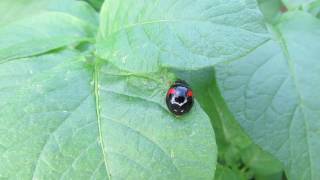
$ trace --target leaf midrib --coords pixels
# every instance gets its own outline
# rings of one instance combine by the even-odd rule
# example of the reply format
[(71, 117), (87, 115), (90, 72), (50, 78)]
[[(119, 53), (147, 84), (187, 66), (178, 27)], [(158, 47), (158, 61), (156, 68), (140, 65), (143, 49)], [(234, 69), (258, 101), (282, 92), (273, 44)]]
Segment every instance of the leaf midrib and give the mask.
[[(279, 38), (280, 42), (280, 46), (283, 51), (283, 53), (285, 57), (284, 59), (287, 61), (290, 75), (292, 77), (293, 83), (295, 87), (295, 92), (297, 93), (298, 99), (298, 105), (297, 103), (296, 108), (300, 107), (303, 118), (304, 130), (306, 134), (305, 139), (306, 137), (306, 141), (308, 148), (308, 154), (310, 169), (309, 167), (310, 172), (310, 175), (311, 179), (315, 179), (313, 177), (313, 164), (311, 156), (310, 147), (309, 133), (308, 128), (309, 130), (309, 125), (305, 117), (305, 114), (303, 108), (306, 107), (304, 104), (302, 96), (300, 91), (299, 84), (297, 80), (295, 68), (295, 64), (293, 59), (292, 59), (288, 50), (287, 44), (279, 28), (280, 27), (274, 27), (274, 29), (276, 32), (276, 36)], [(293, 119), (290, 120), (293, 121)]]
[(130, 29), (139, 26), (148, 25), (152, 24), (171, 23), (188, 23), (192, 22), (203, 23), (209, 23), (212, 25), (222, 26), (234, 29), (236, 29), (248, 32), (249, 33), (256, 34), (260, 34), (262, 35), (263, 33), (254, 32), (239, 26), (234, 27), (234, 26), (226, 24), (215, 22), (210, 21), (205, 19), (154, 19), (156, 20), (145, 21), (133, 23), (126, 25), (115, 30), (110, 32), (107, 32), (105, 35), (104, 33), (102, 34), (104, 39), (108, 39), (111, 35), (118, 33), (124, 30)]
[(111, 180), (111, 175), (109, 171), (109, 167), (107, 159), (107, 154), (105, 150), (106, 150), (103, 138), (102, 132), (101, 121), (100, 108), (101, 108), (100, 104), (99, 87), (99, 67), (97, 63), (98, 62), (95, 62), (93, 75), (94, 79), (94, 90), (96, 114), (98, 127), (100, 143), (101, 148), (104, 160), (104, 162), (106, 170), (108, 177), (109, 180)]

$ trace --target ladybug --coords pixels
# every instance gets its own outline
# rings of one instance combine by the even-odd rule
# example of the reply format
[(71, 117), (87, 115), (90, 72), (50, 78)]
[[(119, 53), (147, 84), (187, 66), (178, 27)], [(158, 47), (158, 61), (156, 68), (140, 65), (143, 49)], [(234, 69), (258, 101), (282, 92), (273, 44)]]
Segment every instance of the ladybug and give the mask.
[(186, 82), (182, 80), (178, 80), (174, 82), (174, 83), (169, 89), (167, 92), (166, 99), (166, 103), (169, 110), (174, 114), (179, 116), (189, 112), (193, 105), (193, 94), (192, 90)]

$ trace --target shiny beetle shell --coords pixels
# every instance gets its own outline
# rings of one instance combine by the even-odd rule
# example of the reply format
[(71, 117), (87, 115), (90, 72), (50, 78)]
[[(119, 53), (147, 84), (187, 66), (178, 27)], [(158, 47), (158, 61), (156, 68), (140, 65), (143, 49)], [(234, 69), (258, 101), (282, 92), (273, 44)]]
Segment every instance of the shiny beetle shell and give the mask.
[(192, 90), (186, 82), (181, 80), (177, 80), (169, 89), (167, 92), (166, 99), (166, 103), (169, 110), (174, 114), (179, 116), (184, 114), (190, 111), (193, 105), (193, 94)]

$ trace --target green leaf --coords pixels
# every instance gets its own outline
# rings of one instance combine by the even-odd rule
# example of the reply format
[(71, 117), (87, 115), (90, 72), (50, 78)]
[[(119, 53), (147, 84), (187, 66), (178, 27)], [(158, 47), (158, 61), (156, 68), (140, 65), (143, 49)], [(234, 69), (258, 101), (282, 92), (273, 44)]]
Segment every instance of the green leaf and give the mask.
[(106, 59), (121, 69), (139, 72), (157, 72), (162, 67), (171, 67), (186, 70), (193, 70), (213, 65), (219, 62), (232, 60), (244, 55), (267, 40), (266, 31), (263, 20), (255, 0), (222, 2), (218, 0), (184, 1), (168, 0), (164, 1), (142, 0), (109, 0), (104, 3), (101, 12), (101, 20), (99, 40), (97, 47), (97, 53), (101, 58)]
[(72, 45), (76, 45), (80, 42), (90, 41), (94, 38), (97, 28), (97, 17), (94, 11), (85, 2), (67, 1), (60, 5), (54, 4), (48, 5), (48, 9), (52, 10), (43, 11), (33, 15), (26, 19), (22, 18), (6, 25), (0, 27), (0, 62), (9, 61), (13, 59), (37, 55), (62, 47)]
[(89, 41), (95, 35), (95, 27), (76, 17), (65, 13), (55, 12), (44, 12), (24, 20), (20, 20), (6, 26), (0, 27), (0, 62), (9, 61), (13, 59), (37, 55), (47, 52), (51, 50), (85, 41)]
[(186, 115), (178, 118), (168, 111), (165, 102), (165, 97), (168, 86), (173, 80), (171, 76), (165, 71), (154, 74), (137, 74), (120, 70), (107, 64), (102, 66), (95, 76), (97, 105), (98, 110), (101, 133), (105, 155), (105, 160), (111, 177), (115, 179), (203, 179), (212, 179), (214, 176), (216, 160), (216, 148), (214, 134), (209, 119), (196, 101), (192, 110)]
[(9, 0), (1, 0), (0, 3), (0, 10), (1, 14), (0, 19), (0, 26), (4, 25), (13, 21), (23, 18), (28, 17), (41, 11), (45, 7), (46, 7), (48, 3), (52, 2), (54, 0), (41, 0), (43, 1), (35, 0), (13, 0), (15, 1)]
[[(146, 74), (131, 72), (117, 68), (106, 60), (96, 59), (89, 51), (81, 52), (74, 50), (87, 45), (94, 47), (91, 40), (95, 35), (95, 22), (89, 19), (95, 19), (93, 11), (85, 5), (69, 7), (69, 0), (63, 4), (55, 4), (38, 13), (33, 14), (28, 17), (19, 19), (0, 27), (0, 155), (0, 179), (149, 179), (212, 179), (215, 174), (217, 153), (215, 141), (215, 136), (208, 117), (196, 101), (192, 110), (186, 116), (178, 117), (169, 112), (165, 104), (165, 97), (167, 89), (175, 78), (163, 68), (157, 72)], [(88, 41), (86, 45), (81, 44)]]
[(151, 75), (146, 76), (122, 71), (108, 65), (103, 65), (94, 72), (92, 66), (82, 57), (75, 52), (66, 51), (55, 54), (50, 54), (38, 57), (21, 59), (0, 64), (0, 108), (0, 151), (1, 157), (0, 172), (1, 178), (32, 179), (76, 179), (83, 178), (104, 179), (108, 177), (112, 179), (147, 179), (151, 177), (157, 179), (182, 179), (191, 178), (210, 179), (214, 177), (216, 158), (216, 150), (214, 134), (207, 116), (196, 102), (193, 109), (188, 115), (181, 117), (176, 117), (169, 112), (164, 101), (168, 83), (172, 77), (163, 72), (157, 76)]
[(85, 65), (85, 59), (80, 57), (76, 52), (69, 51), (65, 51), (55, 54), (51, 54), (34, 58), (28, 58), (7, 62), (0, 65), (0, 125), (0, 179), (106, 179), (106, 173), (102, 152), (99, 143), (99, 136), (97, 120), (95, 110), (95, 100), (93, 92), (92, 77), (93, 71)]
[(27, 18), (45, 11), (50, 11), (67, 13), (71, 15), (76, 16), (85, 20), (88, 22), (93, 23), (97, 25), (98, 23), (97, 19), (97, 15), (91, 7), (87, 3), (79, 1), (71, 0), (40, 0), (42, 1), (36, 0), (0, 0), (0, 10), (1, 14), (0, 21), (0, 26), (6, 25), (18, 20)]
[(271, 28), (275, 33), (274, 37), (275, 41), (271, 39), (246, 56), (237, 61), (232, 62), (219, 65), (216, 69), (219, 88), (228, 106), (238, 121), (255, 143), (259, 144), (263, 149), (277, 157), (284, 165), (289, 179), (320, 179), (320, 160), (317, 152), (320, 152), (320, 145), (318, 140), (320, 137), (319, 130), (320, 126), (318, 122), (320, 115), (319, 113), (320, 105), (318, 100), (320, 96), (320, 67), (318, 62), (319, 58), (320, 40), (320, 21), (309, 14), (296, 11), (284, 15), (279, 24)]
[(50, 3), (49, 3), (46, 9), (46, 11), (50, 11), (65, 13), (69, 14), (78, 18), (93, 26), (97, 26), (99, 25), (99, 21), (97, 12), (87, 3), (82, 1), (68, 0), (56, 0)]

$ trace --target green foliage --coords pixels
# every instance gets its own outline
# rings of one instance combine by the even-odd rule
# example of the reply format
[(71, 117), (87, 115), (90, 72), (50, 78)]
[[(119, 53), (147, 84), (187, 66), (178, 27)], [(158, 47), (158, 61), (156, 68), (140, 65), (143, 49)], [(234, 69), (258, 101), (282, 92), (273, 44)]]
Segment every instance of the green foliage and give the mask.
[(253, 140), (265, 150), (271, 153), (281, 160), (286, 168), (289, 179), (318, 179), (320, 163), (317, 153), (320, 147), (317, 141), (320, 137), (319, 132), (318, 120), (320, 117), (317, 111), (319, 105), (317, 100), (319, 96), (320, 75), (318, 59), (319, 59), (320, 21), (305, 12), (293, 11), (295, 12), (286, 13), (276, 25), (270, 27), (274, 32), (274, 37), (251, 53), (237, 61), (216, 66), (218, 83), (225, 100), (238, 121)]
[[(254, 0), (250, 0), (239, 3), (222, 3), (217, 0), (211, 0), (183, 2), (172, 0), (155, 2), (152, 0), (107, 0), (103, 6), (100, 16), (101, 21), (99, 38), (97, 48), (97, 52), (98, 56), (109, 61), (118, 67), (125, 70), (143, 73), (148, 72), (158, 72), (162, 67), (186, 70), (195, 70), (213, 65), (224, 61), (233, 60), (249, 52), (257, 46), (263, 43), (268, 39), (266, 30), (264, 27), (262, 17)], [(243, 18), (238, 19), (239, 16)]]
[[(243, 180), (247, 179), (266, 180), (298, 179), (315, 180), (320, 179), (320, 160), (316, 153), (320, 151), (319, 101), (320, 97), (320, 38), (319, 1), (275, 0), (230, 0), (226, 1), (214, 0), (181, 1), (177, 0), (86, 0), (1, 0), (0, 5), (0, 114), (0, 179), (179, 179), (194, 179)], [(191, 86), (195, 95), (195, 104), (191, 111), (183, 116), (176, 117), (166, 108), (165, 97), (167, 89), (177, 77), (186, 80)]]

